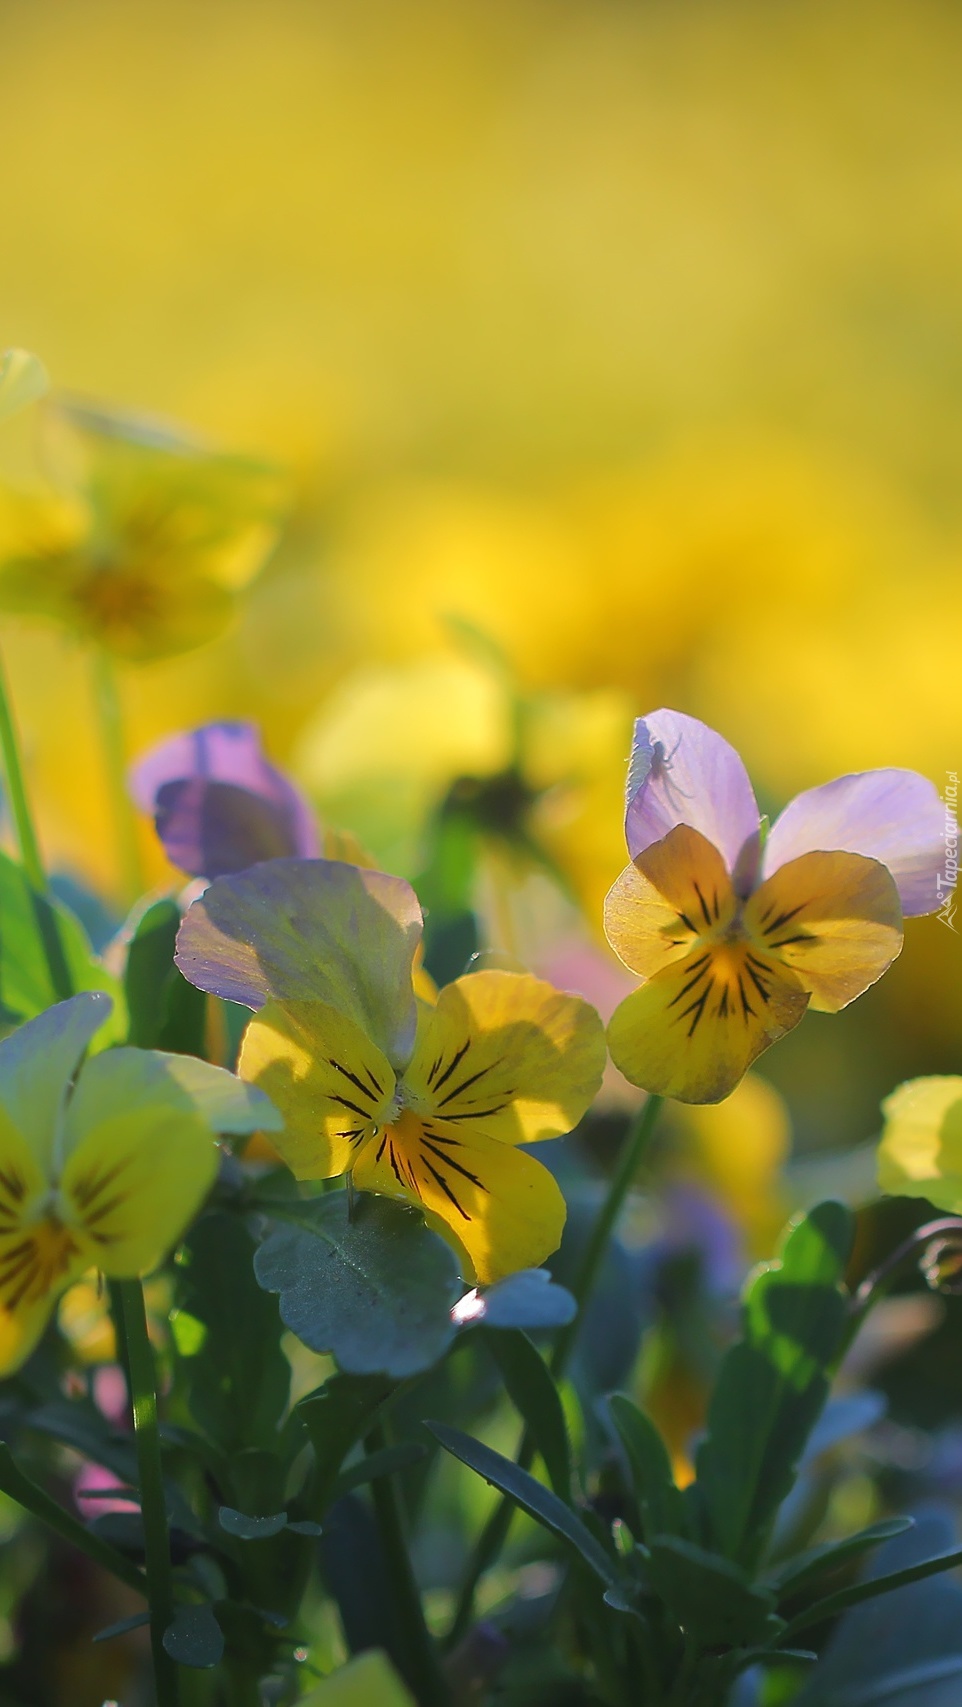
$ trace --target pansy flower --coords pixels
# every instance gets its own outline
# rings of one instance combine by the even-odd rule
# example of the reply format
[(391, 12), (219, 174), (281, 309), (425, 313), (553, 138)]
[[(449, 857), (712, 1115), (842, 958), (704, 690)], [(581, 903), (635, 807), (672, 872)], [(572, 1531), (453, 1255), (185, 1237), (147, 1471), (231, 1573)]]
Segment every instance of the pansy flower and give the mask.
[(280, 1123), (265, 1094), (196, 1058), (122, 1047), (82, 1059), (113, 1006), (106, 994), (87, 991), (54, 1006), (0, 1041), (0, 1375), (16, 1370), (34, 1348), (61, 1293), (91, 1268), (113, 1278), (134, 1278), (154, 1269), (190, 1222), (216, 1174), (216, 1133), (242, 1134)]
[(351, 1174), (357, 1187), (412, 1202), (467, 1255), (471, 1277), (485, 1283), (543, 1261), (559, 1245), (566, 1205), (553, 1176), (519, 1145), (567, 1133), (578, 1122), (598, 1090), (605, 1057), (602, 1024), (589, 1004), (526, 974), (480, 971), (444, 987), (434, 1006), (417, 1000), (412, 974), (423, 923), (417, 897), (405, 881), (333, 860), (274, 860), (214, 882), (190, 908), (180, 929), (177, 962), (184, 976), (202, 989), (257, 1010), (243, 1041), (238, 1071), (265, 1091), (285, 1118), (275, 1145), (299, 1180)]
[(920, 1197), (955, 1215), (962, 1214), (962, 1075), (942, 1075), (919, 1078), (900, 1085), (882, 1104), (884, 1123), (878, 1154), (878, 1182), (881, 1190), (892, 1196)]
[(133, 417), (62, 402), (46, 411), (47, 444), (56, 479), (47, 493), (0, 492), (0, 608), (48, 617), (113, 654), (136, 661), (172, 655), (203, 643), (223, 631), (233, 611), (235, 594), (258, 571), (276, 538), (285, 499), (278, 471), (252, 459), (219, 453), (162, 426)]
[(796, 796), (764, 836), (752, 786), (740, 757), (722, 737), (692, 717), (662, 709), (637, 722), (629, 774), (626, 831), (631, 863), (615, 882), (606, 901), (605, 926), (611, 946), (643, 982), (614, 1012), (608, 1034), (612, 1058), (628, 1079), (647, 1090), (692, 1102), (714, 1102), (729, 1094), (758, 1054), (796, 1025), (807, 1008), (837, 1012), (878, 979), (901, 950), (903, 916), (937, 909), (944, 815), (935, 786), (914, 771), (883, 769), (845, 776)]
[(285, 775), (264, 757), (258, 728), (251, 722), (222, 720), (165, 739), (142, 756), (130, 772), (130, 790), (137, 805), (152, 818), (170, 863), (192, 877), (214, 879), (276, 856), (314, 857), (320, 850), (316, 821), (309, 805)]

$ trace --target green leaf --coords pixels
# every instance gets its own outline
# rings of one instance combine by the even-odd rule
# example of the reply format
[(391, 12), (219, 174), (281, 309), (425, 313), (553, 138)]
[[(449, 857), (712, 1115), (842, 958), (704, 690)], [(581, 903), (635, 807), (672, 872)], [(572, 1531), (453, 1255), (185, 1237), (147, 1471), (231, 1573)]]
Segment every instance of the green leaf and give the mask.
[(112, 996), (115, 1008), (96, 1038), (97, 1050), (125, 1038), (127, 1027), (125, 1001), (119, 983), (96, 959), (81, 924), (66, 907), (33, 889), (21, 867), (6, 855), (0, 853), (0, 1028), (8, 1030), (73, 994), (85, 990), (103, 990)]
[(879, 1522), (841, 1541), (822, 1544), (806, 1550), (787, 1560), (776, 1570), (766, 1574), (765, 1583), (777, 1591), (780, 1600), (793, 1595), (813, 1579), (838, 1567), (881, 1543), (914, 1528), (914, 1518), (900, 1517)]
[(770, 1622), (776, 1599), (774, 1592), (753, 1587), (744, 1572), (729, 1560), (676, 1536), (659, 1536), (650, 1543), (650, 1585), (689, 1639), (702, 1649), (743, 1647), (773, 1633)]
[(956, 1548), (892, 1573), (864, 1580), (817, 1601), (789, 1623), (784, 1633), (786, 1640), (792, 1639), (802, 1631), (832, 1618), (846, 1609), (906, 1585), (962, 1565), (962, 1548)]
[(450, 1312), (459, 1292), (457, 1260), (452, 1249), (425, 1225), (419, 1213), (389, 1199), (365, 1194), (350, 1219), (347, 1192), (336, 1192), (286, 1208), (291, 1221), (274, 1227), (256, 1253), (255, 1272), (260, 1286), (279, 1295), (282, 1321), (311, 1349), (332, 1354), (345, 1373), (384, 1374), (400, 1380), (434, 1365), (446, 1350), (455, 1334)]
[(372, 1452), (350, 1466), (338, 1477), (333, 1497), (338, 1498), (357, 1487), (376, 1479), (388, 1476), (411, 1468), (427, 1456), (427, 1448), (417, 1442), (407, 1441)]
[(642, 1533), (645, 1541), (658, 1534), (685, 1534), (688, 1526), (684, 1499), (675, 1484), (667, 1450), (660, 1434), (649, 1418), (626, 1395), (614, 1394), (607, 1401), (607, 1412), (624, 1448), (632, 1478), (633, 1489), (642, 1521)]
[(534, 1519), (573, 1547), (606, 1588), (615, 1588), (619, 1579), (615, 1563), (606, 1553), (597, 1539), (567, 1504), (515, 1463), (478, 1441), (456, 1429), (437, 1421), (426, 1421), (425, 1425), (446, 1450), (529, 1513)]
[(310, 1499), (311, 1510), (322, 1514), (336, 1497), (340, 1467), (349, 1452), (369, 1431), (378, 1412), (392, 1390), (391, 1384), (378, 1377), (362, 1377), (339, 1374), (332, 1377), (322, 1389), (300, 1401), (294, 1413), (303, 1422), (314, 1450), (315, 1468)]
[(147, 1586), (143, 1573), (121, 1553), (66, 1512), (42, 1489), (25, 1476), (15, 1462), (8, 1446), (0, 1441), (0, 1490), (73, 1546), (139, 1593), (146, 1596)]
[(384, 1653), (375, 1648), (357, 1656), (331, 1674), (299, 1701), (299, 1707), (375, 1707), (414, 1707), (413, 1698), (400, 1680)]
[(852, 1239), (852, 1215), (843, 1205), (830, 1202), (820, 1205), (790, 1230), (777, 1261), (759, 1271), (750, 1285), (745, 1302), (742, 1339), (725, 1355), (709, 1408), (707, 1437), (696, 1455), (697, 1482), (687, 1499), (705, 1540), (714, 1550), (753, 1569), (764, 1547), (776, 1511), (793, 1486), (799, 1460), (828, 1396), (828, 1374), (842, 1344), (847, 1304), (841, 1283)]
[(150, 1611), (128, 1617), (98, 1631), (91, 1639), (93, 1644), (98, 1644), (113, 1639), (149, 1624), (150, 1620)]
[(218, 1664), (224, 1653), (224, 1636), (210, 1605), (190, 1605), (181, 1607), (164, 1633), (163, 1645), (167, 1653), (178, 1664), (196, 1669), (208, 1669)]
[(522, 1332), (501, 1330), (489, 1333), (488, 1344), (501, 1372), (510, 1399), (529, 1428), (544, 1462), (554, 1492), (562, 1499), (571, 1503), (571, 1460), (564, 1412), (559, 1393), (547, 1366), (532, 1342)]
[(228, 1506), (220, 1506), (218, 1513), (218, 1521), (222, 1529), (234, 1538), (247, 1541), (268, 1539), (278, 1534), (287, 1527), (287, 1512), (283, 1511), (266, 1516), (251, 1516)]
[(161, 1049), (203, 1057), (205, 1050), (206, 995), (187, 982), (174, 964), (176, 938), (181, 920), (180, 908), (172, 898), (165, 897), (147, 906), (134, 925), (129, 944), (124, 979), (130, 1022), (128, 1041), (140, 1047)]
[(206, 1331), (197, 1338), (197, 1354), (183, 1359), (188, 1405), (195, 1422), (224, 1450), (234, 1452), (248, 1446), (276, 1446), (276, 1431), (289, 1399), (290, 1367), (280, 1345), (281, 1328), (276, 1301), (258, 1287), (253, 1270), (255, 1244), (244, 1225), (232, 1216), (216, 1213), (203, 1216), (190, 1232), (185, 1247), (189, 1262), (177, 1267), (178, 1305)]

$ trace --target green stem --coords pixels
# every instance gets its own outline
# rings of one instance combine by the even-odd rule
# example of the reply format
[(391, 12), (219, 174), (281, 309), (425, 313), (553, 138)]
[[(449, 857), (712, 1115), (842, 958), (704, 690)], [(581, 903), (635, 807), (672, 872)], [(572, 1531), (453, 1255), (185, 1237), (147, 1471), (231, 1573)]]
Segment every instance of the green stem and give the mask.
[(0, 660), (0, 746), (10, 806), (14, 822), (21, 861), (30, 884), (43, 895), (47, 889), (47, 882), (29, 804), (20, 750), (20, 744), (3, 665)]
[[(663, 1099), (651, 1095), (629, 1125), (616, 1168), (578, 1268), (573, 1290), (577, 1305), (576, 1314), (558, 1338), (550, 1362), (551, 1375), (559, 1382), (566, 1373), (613, 1231), (649, 1141)], [(474, 1598), (481, 1577), (497, 1559), (508, 1536), (516, 1507), (507, 1495), (501, 1499), (489, 1517), (474, 1547), (447, 1640), (452, 1645), (465, 1634), (473, 1618)], [(516, 1460), (521, 1469), (529, 1470), (536, 1455), (536, 1442), (530, 1430), (524, 1430)]]
[(114, 1281), (110, 1287), (123, 1321), (125, 1362), (131, 1398), (139, 1473), (139, 1485), (145, 1549), (145, 1571), (149, 1596), (151, 1645), (158, 1707), (178, 1707), (177, 1668), (163, 1646), (163, 1636), (173, 1617), (173, 1597), (169, 1536), (158, 1423), (154, 1357), (149, 1341), (142, 1283), (138, 1280)]
[(104, 649), (97, 649), (93, 655), (95, 697), (100, 727), (105, 776), (113, 821), (120, 879), (125, 903), (130, 905), (143, 891), (144, 879), (134, 812), (127, 786), (127, 761), (124, 738), (122, 707), (112, 659)]
[[(398, 1487), (394, 1476), (389, 1475), (373, 1480), (371, 1486), (374, 1507), (389, 1574), (396, 1612), (395, 1623), (405, 1673), (419, 1707), (450, 1707), (450, 1693), (440, 1668), (436, 1647), (425, 1622), (420, 1592), (414, 1574), (405, 1534), (405, 1527)], [(390, 1443), (386, 1425), (382, 1422), (375, 1425), (365, 1439), (366, 1450), (371, 1453), (386, 1450)]]

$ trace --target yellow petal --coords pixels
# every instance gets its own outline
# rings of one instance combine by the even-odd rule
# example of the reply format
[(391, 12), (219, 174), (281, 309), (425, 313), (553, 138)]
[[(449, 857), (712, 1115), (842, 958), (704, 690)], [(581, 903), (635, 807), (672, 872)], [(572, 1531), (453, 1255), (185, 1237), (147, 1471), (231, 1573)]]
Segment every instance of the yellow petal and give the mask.
[(559, 1247), (566, 1214), (565, 1201), (552, 1174), (531, 1156), (480, 1131), (437, 1119), (423, 1120), (406, 1110), (388, 1131), (366, 1145), (353, 1175), (358, 1187), (416, 1203), (466, 1255), (472, 1272), (464, 1275), (486, 1285), (522, 1268), (538, 1266)]
[(194, 1215), (216, 1175), (218, 1153), (209, 1127), (188, 1095), (145, 1052), (117, 1050), (94, 1058), (81, 1072), (64, 1121), (63, 1148), (66, 1158), (59, 1184), (62, 1215), (86, 1255), (86, 1266), (95, 1264), (109, 1275), (122, 1278), (148, 1273), (175, 1243)]
[(612, 947), (629, 969), (648, 979), (667, 965), (685, 956), (703, 933), (723, 931), (735, 916), (738, 904), (722, 855), (707, 838), (687, 825), (678, 825), (625, 869), (610, 890), (605, 907), (605, 932)]
[(38, 1343), (51, 1314), (61, 1285), (57, 1290), (44, 1291), (41, 1295), (27, 1299), (10, 1308), (0, 1297), (0, 1378), (6, 1377), (21, 1367)]
[(626, 998), (615, 1011), (607, 1031), (611, 1058), (626, 1078), (647, 1091), (695, 1103), (717, 1102), (730, 1093), (759, 1054), (798, 1023), (809, 1001), (794, 973), (743, 940), (706, 946), (700, 943), (685, 959), (674, 962)]
[(49, 389), (49, 380), (46, 370), (36, 355), (21, 348), (9, 348), (0, 355), (0, 421), (5, 420), (42, 396)]
[(926, 1198), (936, 1206), (956, 1214), (962, 1213), (962, 1076), (932, 1076), (910, 1081), (897, 1088), (882, 1104), (885, 1122), (878, 1154), (878, 1180), (880, 1189), (888, 1194)]
[(469, 1127), (511, 1144), (558, 1136), (573, 1129), (597, 1093), (605, 1062), (604, 1030), (594, 1009), (580, 997), (556, 991), (551, 985), (525, 974), (488, 970), (458, 979), (441, 991), (434, 1009), (423, 1009), (415, 1053), (403, 1081), (415, 1112), (439, 1116), (454, 1127)]
[(264, 1090), (284, 1119), (284, 1131), (272, 1135), (272, 1142), (298, 1179), (329, 1178), (349, 1170), (361, 1145), (386, 1118), (395, 1089), (395, 1074), (386, 1058), (351, 1019), (320, 1001), (267, 1002), (246, 1029), (239, 1061), (239, 1074)]
[(902, 917), (897, 888), (889, 871), (875, 860), (847, 852), (810, 852), (784, 865), (762, 884), (745, 907), (744, 924), (760, 947), (792, 968), (803, 988), (810, 993), (812, 1009), (836, 1013), (882, 976), (902, 947)]

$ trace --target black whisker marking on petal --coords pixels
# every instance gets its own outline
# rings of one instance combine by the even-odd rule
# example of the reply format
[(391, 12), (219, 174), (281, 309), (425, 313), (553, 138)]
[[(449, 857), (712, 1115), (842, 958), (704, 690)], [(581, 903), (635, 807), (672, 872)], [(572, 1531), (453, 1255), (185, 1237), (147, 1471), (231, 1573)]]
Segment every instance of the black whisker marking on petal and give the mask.
[(373, 1085), (377, 1095), (382, 1097), (385, 1095), (385, 1091), (372, 1071), (369, 1066), (365, 1063), (362, 1068)]
[(458, 1138), (454, 1136), (439, 1133), (432, 1127), (425, 1122), (422, 1122), (422, 1131), (435, 1142), (457, 1148), (462, 1147), (462, 1141)]
[(471, 1220), (470, 1214), (463, 1208), (451, 1187), (429, 1161), (426, 1157), (422, 1157), (426, 1169), (432, 1176), (458, 1212), (467, 1222)]
[(385, 1131), (375, 1157), (375, 1165), (380, 1163), (384, 1150), (388, 1140), (388, 1133)]
[(356, 1075), (333, 1058), (329, 1058), (329, 1064), (351, 1082), (360, 1094), (367, 1099), (371, 1099), (372, 1094), (369, 1088)]
[(705, 898), (697, 881), (693, 879), (693, 884), (702, 912), (705, 924), (710, 926), (712, 922), (711, 914), (707, 905)]
[(485, 1109), (474, 1109), (467, 1111), (446, 1113), (444, 1117), (447, 1122), (459, 1122), (467, 1120), (480, 1120), (497, 1115), (510, 1105), (510, 1097), (504, 1101), (492, 1107)]
[(426, 1146), (440, 1160), (466, 1178), (479, 1189), (487, 1190), (480, 1179), (452, 1157), (437, 1150), (431, 1142), (425, 1140)]
[(26, 1192), (26, 1184), (13, 1169), (9, 1173), (4, 1170), (0, 1170), (0, 1185), (15, 1202), (21, 1202)]
[(355, 1103), (337, 1093), (331, 1093), (330, 1100), (337, 1103), (351, 1111), (365, 1122), (371, 1119), (372, 1109), (360, 1107)]
[(33, 1263), (21, 1279), (18, 1285), (5, 1300), (5, 1307), (12, 1312), (30, 1290), (36, 1280), (42, 1276), (42, 1266), (38, 1258)]
[(747, 973), (762, 999), (767, 1005), (770, 1001), (770, 991), (762, 982), (753, 967), (749, 963), (746, 967)]
[(772, 943), (771, 948), (780, 949), (786, 946), (802, 943), (816, 944), (821, 939), (814, 933), (803, 930), (791, 936)]
[(694, 925), (684, 912), (678, 911), (677, 916), (681, 922), (685, 925), (689, 932), (696, 934), (695, 927)]
[(705, 976), (712, 977), (708, 965), (703, 965), (689, 980), (684, 986), (668, 1004), (669, 1010), (685, 997)]
[(343, 1139), (346, 1139), (356, 1144), (364, 1135), (366, 1129), (363, 1127), (339, 1132), (337, 1136)]
[(81, 1180), (77, 1181), (72, 1189), (72, 1194), (82, 1211), (86, 1211), (130, 1163), (130, 1157), (125, 1157), (99, 1175), (93, 1172), (89, 1173)]
[(686, 1018), (689, 1014), (693, 1016), (687, 1032), (688, 1038), (692, 1037), (704, 1013), (706, 1004), (714, 985), (714, 981), (710, 980), (703, 993), (676, 1017), (680, 1020)]
[(739, 972), (737, 979), (741, 1002), (743, 1017), (747, 1022), (749, 1016), (755, 1017), (755, 1011), (748, 1000), (740, 972)]
[(716, 1017), (728, 1018), (729, 986), (725, 982), (722, 987), (722, 992), (718, 1007), (716, 1010)]
[(810, 902), (806, 901), (790, 909), (785, 910), (764, 927), (763, 934), (768, 935), (781, 928), (809, 906)]
[(427, 1083), (429, 1087), (432, 1085), (434, 1077), (441, 1065), (443, 1058), (443, 1053), (434, 1060), (427, 1077)]
[(448, 1080), (468, 1051), (470, 1046), (470, 1037), (457, 1052), (456, 1051), (448, 1065), (436, 1082), (433, 1088), (438, 1091)]
[(84, 1212), (84, 1222), (85, 1228), (90, 1229), (127, 1200), (127, 1194), (121, 1192), (109, 1199), (92, 1213)]
[(493, 1070), (494, 1063), (491, 1063), (460, 1082), (458, 1086), (448, 1091), (440, 1101), (437, 1107), (442, 1108), (459, 1095)]
[(401, 1173), (395, 1152), (393, 1141), (391, 1141), (388, 1148), (389, 1158), (392, 1169), (399, 1184), (403, 1187), (406, 1183)]
[(712, 906), (714, 919), (717, 921), (720, 915), (720, 906), (717, 889), (717, 887), (713, 892)]

